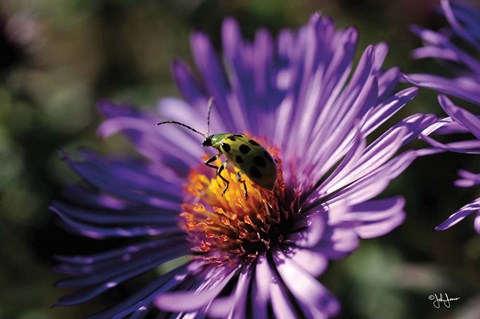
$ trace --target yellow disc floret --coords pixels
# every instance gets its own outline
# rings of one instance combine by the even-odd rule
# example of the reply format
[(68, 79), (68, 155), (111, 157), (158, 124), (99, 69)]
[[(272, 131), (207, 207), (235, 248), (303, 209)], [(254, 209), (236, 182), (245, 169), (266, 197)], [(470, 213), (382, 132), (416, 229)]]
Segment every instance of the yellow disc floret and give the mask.
[[(276, 155), (278, 177), (272, 191), (258, 186), (248, 178), (244, 178), (249, 193), (247, 198), (244, 193), (243, 184), (237, 180), (236, 175), (238, 168), (232, 166), (227, 169), (223, 176), (230, 182), (228, 192), (222, 195), (225, 184), (219, 177), (214, 175), (208, 167), (200, 167), (191, 171), (189, 177), (189, 183), (185, 186), (186, 196), (180, 217), (180, 226), (187, 232), (189, 240), (194, 244), (192, 249), (196, 257), (212, 263), (229, 263), (248, 262), (254, 260), (260, 252), (271, 249), (271, 245), (281, 242), (281, 229), (291, 217), (290, 210), (291, 206), (281, 202), (285, 197), (285, 187), (283, 179), (280, 161)], [(275, 155), (279, 152), (270, 152)], [(222, 163), (218, 159), (218, 165)]]

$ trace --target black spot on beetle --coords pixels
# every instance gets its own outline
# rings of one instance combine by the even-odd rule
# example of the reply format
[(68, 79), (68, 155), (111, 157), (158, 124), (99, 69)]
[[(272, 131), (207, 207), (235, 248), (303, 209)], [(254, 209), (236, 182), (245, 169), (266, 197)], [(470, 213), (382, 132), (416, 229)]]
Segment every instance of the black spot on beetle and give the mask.
[(234, 136), (238, 138), (240, 138), (245, 137), (241, 134), (235, 134)]
[(234, 135), (232, 135), (227, 138), (232, 141), (236, 141), (236, 139)]
[(255, 156), (253, 160), (254, 163), (259, 166), (265, 168), (266, 166), (266, 162), (263, 158), (259, 156)]
[(259, 170), (254, 166), (252, 166), (249, 171), (250, 175), (255, 178), (259, 178), (258, 179), (262, 178), (262, 174), (261, 174), (260, 170)]
[(235, 161), (238, 163), (243, 163), (244, 161), (242, 157), (240, 156), (236, 156)]
[(231, 149), (230, 145), (226, 143), (224, 143), (222, 144), (222, 148), (225, 152), (229, 152)]
[(251, 145), (255, 146), (259, 146), (259, 144), (255, 141), (250, 139), (249, 142)]
[(241, 145), (240, 145), (239, 149), (241, 153), (246, 154), (252, 149), (250, 147), (244, 144), (243, 144)]
[(273, 160), (271, 156), (268, 152), (264, 151), (264, 156), (266, 160), (273, 163)]

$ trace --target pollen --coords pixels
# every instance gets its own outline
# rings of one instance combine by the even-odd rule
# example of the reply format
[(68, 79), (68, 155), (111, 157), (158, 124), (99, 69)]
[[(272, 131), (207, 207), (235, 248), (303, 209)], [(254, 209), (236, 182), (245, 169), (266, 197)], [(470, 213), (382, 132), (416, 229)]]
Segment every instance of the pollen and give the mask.
[[(282, 242), (284, 230), (293, 217), (293, 205), (287, 202), (286, 190), (283, 178), (280, 160), (276, 149), (267, 149), (277, 162), (277, 179), (273, 190), (268, 190), (257, 185), (246, 176), (242, 176), (249, 195), (245, 196), (243, 183), (237, 180), (236, 174), (240, 170), (232, 165), (228, 165), (226, 170), (222, 171), (222, 176), (229, 181), (228, 190), (222, 195), (226, 183), (215, 174), (215, 170), (202, 165), (190, 171), (188, 182), (185, 186), (185, 200), (181, 207), (183, 211), (180, 215), (180, 226), (188, 235), (188, 239), (193, 245), (192, 251), (194, 258), (200, 258), (209, 263), (234, 264), (250, 262), (256, 259), (259, 254), (274, 247)], [(218, 159), (215, 165), (219, 166), (222, 162)]]

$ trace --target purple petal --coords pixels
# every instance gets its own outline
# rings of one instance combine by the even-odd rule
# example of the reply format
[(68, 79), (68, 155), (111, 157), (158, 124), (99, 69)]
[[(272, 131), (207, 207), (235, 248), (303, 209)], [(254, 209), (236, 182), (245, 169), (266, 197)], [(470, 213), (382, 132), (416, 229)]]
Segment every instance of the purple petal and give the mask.
[(178, 278), (184, 278), (188, 273), (188, 269), (187, 271), (188, 263), (160, 277), (155, 279), (145, 287), (130, 296), (121, 302), (111, 307), (88, 317), (88, 319), (101, 319), (105, 318), (120, 319), (127, 315), (144, 307), (151, 308), (155, 297), (159, 293), (167, 291), (179, 284)]
[(320, 192), (324, 192), (330, 194), (343, 187), (363, 177), (370, 173), (375, 171), (396, 153), (402, 144), (406, 130), (397, 130), (391, 129), (364, 150), (359, 158), (355, 162), (355, 166), (352, 167), (343, 171), (341, 178), (337, 178), (331, 181), (332, 185), (328, 188), (325, 188), (330, 185), (324, 185), (325, 189), (321, 187), (319, 189)]
[(388, 51), (388, 46), (385, 42), (381, 42), (377, 44), (376, 44), (374, 48), (374, 55), (375, 53), (374, 59), (375, 63), (374, 64), (374, 68), (376, 71), (380, 71), (387, 55)]
[(235, 307), (235, 299), (232, 295), (228, 297), (219, 297), (213, 300), (208, 306), (208, 315), (213, 318), (226, 318), (231, 310)]
[(145, 259), (114, 269), (110, 272), (97, 274), (83, 278), (69, 279), (62, 280), (58, 285), (65, 286), (84, 286), (86, 287), (66, 295), (59, 299), (57, 303), (59, 305), (75, 305), (89, 300), (127, 280), (146, 272), (168, 261), (183, 256), (188, 247), (179, 247), (179, 249), (170, 249), (159, 254), (162, 256), (153, 256), (152, 259)]
[(460, 187), (471, 187), (480, 184), (480, 174), (475, 174), (471, 172), (464, 170), (459, 170), (458, 174), (459, 174), (460, 178), (454, 182), (455, 186)]
[(378, 96), (377, 103), (384, 103), (384, 101), (390, 98), (396, 89), (401, 78), (400, 74), (400, 69), (397, 67), (392, 67), (386, 71), (381, 73), (377, 75), (378, 81)]
[(353, 229), (348, 227), (344, 228), (333, 224), (332, 226), (333, 230), (330, 238), (321, 242), (318, 248), (322, 253), (330, 259), (337, 259), (344, 258), (346, 255), (351, 253), (358, 248), (359, 244), (359, 239), (357, 233)]
[(477, 233), (480, 234), (480, 212), (477, 212), (477, 213), (474, 220), (474, 227)]
[(441, 48), (434, 46), (426, 46), (419, 48), (415, 49), (412, 53), (413, 57), (417, 59), (428, 58), (435, 58), (453, 61), (457, 62), (461, 62), (462, 57), (459, 50), (455, 50), (454, 48)]
[[(418, 114), (404, 120), (390, 129), (365, 149), (361, 145), (361, 135), (357, 134), (357, 139), (343, 160), (331, 174), (312, 194), (308, 201), (308, 205), (313, 205), (329, 194), (332, 194), (348, 185), (353, 185), (358, 181), (370, 174), (377, 174), (381, 166), (385, 164), (400, 148), (414, 139), (427, 127), (435, 123), (436, 117), (428, 115)], [(381, 186), (381, 182), (376, 185), (365, 185), (372, 189), (378, 185), (382, 190), (385, 185)], [(364, 188), (361, 192), (367, 191)]]
[[(323, 235), (325, 228), (325, 222), (322, 214), (324, 213), (321, 208), (318, 212), (314, 212), (310, 213), (300, 220), (292, 227), (293, 231), (286, 237), (285, 242), (294, 244), (301, 247), (312, 247), (316, 245), (321, 239)], [(297, 232), (296, 229), (301, 229)]]
[(272, 271), (264, 253), (258, 257), (253, 285), (254, 289), (253, 290), (255, 293), (252, 294), (252, 302), (254, 306), (255, 311), (254, 312), (255, 317), (259, 319), (264, 319), (268, 318), (267, 312), (268, 310), (268, 302), (270, 299), (270, 292), (272, 284), (273, 278)]
[(446, 113), (452, 117), (456, 121), (461, 124), (465, 127), (480, 140), (480, 120), (476, 116), (469, 112), (453, 104), (452, 101), (443, 95), (439, 95), (438, 99), (440, 104)]
[(173, 224), (165, 226), (159, 226), (155, 227), (149, 226), (115, 227), (114, 228), (97, 226), (87, 223), (80, 222), (73, 219), (52, 205), (50, 209), (57, 214), (71, 231), (82, 235), (88, 237), (96, 239), (103, 239), (111, 237), (127, 237), (150, 236), (154, 236), (180, 233), (181, 231), (178, 225)]
[(276, 283), (272, 284), (270, 289), (271, 299), (271, 303), (275, 317), (279, 319), (287, 319), (296, 318), (299, 316), (294, 312), (294, 308), (292, 304), (289, 299), (288, 293), (286, 289), (278, 284), (278, 279), (274, 276)]
[[(206, 134), (207, 130), (207, 110), (208, 100), (203, 100), (203, 105), (197, 109), (193, 108), (192, 105), (187, 103), (182, 100), (175, 98), (161, 98), (157, 104), (157, 109), (162, 118), (163, 119), (175, 121), (185, 124), (197, 130)], [(173, 125), (169, 126), (160, 126), (157, 128), (167, 135), (175, 131), (180, 131), (185, 134), (178, 136), (178, 143), (187, 143), (178, 147), (182, 148), (186, 150), (191, 149), (200, 150), (200, 145), (204, 138), (183, 127), (178, 127)], [(216, 113), (211, 115), (212, 131), (224, 131), (218, 128), (217, 127), (220, 121), (216, 121)], [(182, 139), (183, 135), (187, 138)]]
[[(322, 69), (312, 70), (311, 77), (304, 80), (309, 82), (304, 84), (305, 95), (296, 103), (302, 106), (302, 110), (298, 112), (299, 116), (294, 126), (298, 128), (297, 137), (301, 139), (307, 139), (312, 137), (312, 130), (315, 131), (314, 125), (319, 122), (315, 120), (322, 117), (322, 113), (331, 117), (336, 113), (328, 111), (333, 105), (334, 98), (338, 96), (346, 81), (350, 70), (355, 48), (357, 34), (352, 28), (344, 33), (340, 39), (340, 47), (345, 49), (333, 55), (325, 74), (321, 73)], [(318, 87), (322, 87), (322, 90), (317, 90)], [(327, 118), (324, 123), (329, 123)], [(339, 114), (342, 111), (338, 110)]]
[(373, 51), (367, 49), (349, 85), (342, 94), (342, 98), (338, 99), (335, 103), (338, 107), (334, 112), (330, 112), (333, 117), (317, 122), (318, 133), (314, 127), (312, 134), (316, 138), (308, 144), (308, 150), (304, 151), (300, 149), (298, 154), (302, 154), (302, 160), (299, 165), (299, 171), (303, 172), (300, 178), (306, 181), (315, 182), (321, 178), (333, 165), (337, 161), (341, 159), (347, 150), (346, 146), (350, 143), (353, 137), (351, 133), (358, 120), (358, 116), (363, 115), (366, 110), (372, 106), (376, 100), (377, 96), (377, 83), (375, 77), (371, 77), (372, 65), (370, 60)]
[[(169, 174), (176, 177), (175, 174), (188, 175), (188, 168), (198, 162), (198, 158), (203, 155), (200, 145), (200, 140), (197, 135), (188, 130), (171, 125), (163, 125), (159, 128), (156, 124), (162, 120), (157, 114), (149, 113), (137, 113), (133, 116), (117, 116), (109, 118), (101, 124), (97, 131), (100, 136), (104, 138), (120, 132), (126, 135), (132, 142), (140, 153), (154, 162), (158, 164), (162, 163), (165, 168), (174, 172), (164, 172), (163, 175)], [(115, 107), (112, 103), (112, 108)]]
[(227, 128), (232, 131), (238, 131), (242, 128), (237, 128), (235, 120), (229, 110), (229, 94), (231, 90), (229, 82), (223, 67), (218, 58), (212, 45), (206, 36), (201, 33), (196, 33), (191, 36), (191, 42), (192, 52), (197, 66), (201, 74), (203, 82), (211, 96), (215, 98), (216, 111), (220, 114), (222, 121)]
[(435, 228), (435, 230), (445, 230), (455, 225), (461, 221), (466, 217), (471, 214), (480, 210), (480, 199), (477, 199), (477, 200), (464, 206), (457, 211), (449, 217), (442, 223)]
[(385, 199), (368, 201), (354, 206), (352, 208), (351, 217), (351, 221), (356, 224), (355, 229), (361, 238), (373, 238), (382, 236), (399, 226), (405, 220), (405, 213), (403, 209), (405, 203), (404, 199), (400, 197)]
[(294, 253), (293, 251), (293, 256), (289, 256), (294, 263), (312, 276), (316, 277), (323, 273), (327, 268), (328, 264), (328, 260), (324, 254), (320, 251), (312, 249), (296, 247)]
[(140, 213), (133, 214), (130, 212), (119, 213), (119, 212), (112, 213), (104, 211), (98, 210), (93, 211), (89, 210), (81, 209), (76, 206), (61, 202), (53, 201), (52, 206), (66, 216), (68, 216), (73, 219), (86, 223), (110, 226), (120, 226), (127, 225), (131, 226), (136, 225), (156, 226), (160, 225), (165, 226), (172, 226), (178, 224), (178, 209), (170, 211), (166, 210), (157, 210), (156, 214), (149, 213), (145, 214)]
[[(179, 205), (178, 201), (180, 197), (177, 195), (181, 193), (179, 185), (163, 181), (160, 177), (156, 180), (138, 165), (130, 167), (110, 161), (103, 160), (98, 157), (94, 157), (90, 154), (84, 153), (89, 161), (80, 162), (74, 161), (64, 152), (64, 158), (70, 166), (74, 170), (89, 183), (99, 189), (120, 198), (141, 204), (160, 208), (173, 209)], [(173, 197), (169, 194), (172, 190), (176, 190), (176, 195)]]
[[(388, 129), (385, 133), (373, 142), (366, 148), (364, 153), (357, 168), (369, 162), (371, 166), (364, 171), (369, 172), (375, 170), (372, 166), (376, 167), (380, 164), (383, 164), (387, 159), (391, 158), (393, 154), (400, 146), (404, 146), (416, 139), (426, 128), (435, 123), (437, 119), (436, 116), (428, 114), (414, 114)], [(401, 143), (396, 142), (397, 140)]]
[(431, 44), (440, 46), (444, 45), (449, 44), (450, 40), (448, 37), (440, 33), (432, 31), (432, 30), (425, 29), (415, 25), (411, 27), (411, 31), (421, 38), (423, 41)]
[(415, 85), (428, 88), (439, 91), (443, 93), (459, 97), (467, 100), (480, 105), (480, 96), (478, 93), (478, 84), (471, 81), (459, 81), (455, 79), (451, 80), (443, 77), (433, 75), (423, 74), (411, 74), (407, 76), (404, 76), (407, 81)]
[(138, 204), (125, 201), (110, 195), (96, 192), (95, 190), (77, 185), (66, 185), (61, 194), (63, 199), (67, 202), (74, 203), (79, 202), (84, 207), (92, 209), (102, 209), (109, 212), (132, 211), (136, 211), (144, 213), (155, 213), (159, 209), (152, 207)]
[[(480, 46), (478, 42), (472, 37), (471, 33), (463, 28), (457, 20), (455, 14), (456, 12), (453, 11), (451, 6), (448, 0), (441, 0), (441, 5), (444, 13), (450, 24), (457, 34), (474, 46), (476, 46), (477, 50), (480, 50)], [(478, 24), (478, 18), (480, 17), (480, 13), (477, 11), (476, 21)], [(469, 8), (469, 10), (475, 12), (475, 8)]]
[[(147, 258), (157, 251), (164, 249), (172, 243), (181, 243), (184, 236), (183, 234), (176, 236), (170, 236), (156, 240), (151, 240), (144, 242), (119, 248), (95, 255), (87, 256), (74, 256), (70, 257), (64, 256), (56, 256), (56, 259), (64, 263), (56, 266), (56, 270), (65, 274), (79, 276), (91, 274), (101, 271), (108, 271), (121, 265), (126, 265), (142, 258)], [(184, 254), (188, 254), (187, 250)]]
[(371, 110), (366, 117), (366, 123), (362, 126), (362, 130), (366, 136), (367, 136), (397, 112), (400, 110), (416, 96), (418, 92), (418, 88), (408, 88), (403, 90), (388, 98), (384, 99), (381, 103)]
[(343, 201), (352, 205), (360, 203), (370, 199), (376, 196), (386, 188), (390, 181), (396, 177), (408, 167), (418, 155), (415, 151), (410, 151), (399, 155), (368, 175), (352, 183), (332, 196), (327, 202), (328, 205)]
[(305, 309), (309, 312), (309, 316), (313, 318), (327, 318), (339, 312), (339, 304), (326, 288), (321, 285), (318, 281), (293, 263), (291, 259), (279, 252), (278, 252), (274, 258), (277, 269), (283, 281), (290, 291), (298, 300)]
[(234, 293), (227, 297), (217, 298), (210, 303), (208, 307), (208, 313), (211, 317), (220, 318), (245, 318), (246, 304), (249, 290), (249, 286), (252, 278), (252, 268), (247, 266), (243, 268), (236, 285)]
[(426, 128), (422, 131), (422, 135), (427, 136), (433, 133), (438, 134), (445, 134), (460, 133), (464, 133), (468, 131), (464, 128), (464, 127), (457, 123), (453, 121), (450, 117), (446, 117), (438, 120), (434, 123)]
[[(222, 267), (213, 273), (212, 277), (207, 279), (197, 291), (178, 291), (162, 294), (155, 299), (155, 305), (163, 310), (176, 312), (193, 311), (206, 305), (214, 299), (220, 293), (230, 280), (236, 273), (236, 269), (231, 269), (224, 267)], [(182, 302), (178, 302), (180, 299)]]
[(447, 144), (439, 142), (432, 138), (428, 136), (422, 135), (421, 138), (434, 147), (446, 151), (459, 153), (470, 154), (480, 154), (480, 140), (469, 140), (458, 142), (449, 143)]
[[(86, 270), (84, 277), (75, 277), (61, 280), (56, 283), (56, 286), (63, 287), (84, 287), (111, 282), (122, 282), (114, 278), (124, 278), (123, 275), (134, 276), (134, 274), (126, 274), (129, 272), (138, 274), (139, 268), (146, 269), (150, 269), (172, 259), (189, 254), (189, 244), (183, 239), (177, 239), (164, 243), (156, 249), (144, 249), (137, 254), (130, 258), (119, 260), (110, 260), (102, 264), (98, 264), (85, 266), (80, 266), (72, 265), (72, 268), (82, 269)], [(175, 249), (171, 246), (176, 246)], [(145, 272), (146, 270), (141, 271)]]
[[(340, 163), (337, 167), (322, 184), (317, 189), (312, 195), (316, 195), (315, 200), (318, 200), (319, 195), (321, 197), (326, 196), (329, 194), (328, 190), (331, 184), (333, 186), (338, 181), (342, 181), (345, 176), (355, 167), (362, 155), (366, 147), (366, 141), (361, 133), (356, 133), (354, 141), (348, 152)], [(309, 204), (314, 203), (313, 199), (310, 199)]]
[(429, 34), (430, 38), (434, 38), (438, 41), (434, 41), (431, 45), (427, 45), (421, 48), (414, 50), (412, 54), (414, 58), (420, 59), (421, 58), (435, 58), (452, 61), (461, 64), (475, 73), (480, 67), (480, 63), (473, 57), (465, 52), (461, 49), (455, 45), (442, 35), (431, 31), (425, 31), (419, 34)]
[(189, 104), (198, 108), (199, 108), (203, 105), (207, 106), (206, 105), (208, 98), (202, 90), (200, 85), (193, 76), (188, 66), (182, 61), (176, 60), (172, 66), (172, 71), (173, 77), (182, 95)]

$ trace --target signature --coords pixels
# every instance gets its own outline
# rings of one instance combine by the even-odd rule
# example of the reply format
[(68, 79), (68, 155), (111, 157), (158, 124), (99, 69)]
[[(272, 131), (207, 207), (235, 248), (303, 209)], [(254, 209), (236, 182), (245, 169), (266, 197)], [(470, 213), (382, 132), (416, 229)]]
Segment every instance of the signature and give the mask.
[(441, 307), (442, 303), (446, 308), (450, 308), (451, 306), (450, 301), (455, 301), (460, 299), (460, 297), (449, 298), (447, 293), (444, 294), (440, 293), (440, 294), (436, 295), (438, 294), (429, 295), (428, 299), (433, 301), (433, 306), (438, 309), (439, 308)]

